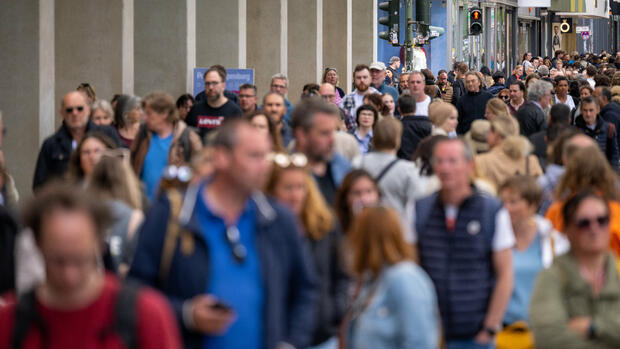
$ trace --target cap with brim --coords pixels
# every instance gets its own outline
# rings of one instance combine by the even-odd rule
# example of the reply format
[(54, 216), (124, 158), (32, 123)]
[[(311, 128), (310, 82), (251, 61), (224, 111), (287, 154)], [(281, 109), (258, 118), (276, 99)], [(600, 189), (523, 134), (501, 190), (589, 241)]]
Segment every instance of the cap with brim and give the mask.
[(382, 62), (373, 62), (369, 67), (370, 70), (385, 70), (386, 68), (385, 64)]

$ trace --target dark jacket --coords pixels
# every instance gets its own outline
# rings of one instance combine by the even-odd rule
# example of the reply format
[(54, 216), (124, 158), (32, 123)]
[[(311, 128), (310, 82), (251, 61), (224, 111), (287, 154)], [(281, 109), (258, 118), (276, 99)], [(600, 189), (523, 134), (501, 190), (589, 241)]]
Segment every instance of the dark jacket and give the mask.
[(575, 121), (575, 125), (580, 131), (594, 139), (598, 145), (600, 149), (606, 156), (611, 166), (616, 170), (618, 170), (619, 152), (616, 133), (617, 133), (615, 126), (611, 123), (604, 121), (601, 116), (597, 116), (597, 122), (594, 130), (587, 127), (584, 118), (580, 114)]
[(13, 216), (6, 207), (0, 205), (0, 295), (6, 292), (15, 290), (15, 242), (19, 229), (18, 225)]
[(317, 345), (326, 341), (331, 337), (338, 335), (338, 329), (347, 308), (349, 283), (349, 279), (343, 267), (339, 252), (342, 241), (342, 235), (339, 229), (334, 229), (319, 240), (316, 241), (308, 237), (307, 240), (310, 246), (319, 282), (319, 292), (320, 298), (318, 307), (316, 309), (318, 313), (317, 318), (317, 327), (312, 337), (311, 345)]
[(504, 85), (500, 83), (496, 83), (490, 87), (489, 88), (487, 91), (488, 92), (495, 96), (502, 90), (506, 88), (505, 85)]
[(467, 93), (464, 82), (464, 79), (456, 79), (452, 86), (453, 88), (453, 93), (452, 104), (456, 106), (458, 101), (463, 95)]
[(540, 164), (541, 168), (545, 168), (546, 166), (547, 151), (546, 132), (547, 131), (543, 130), (530, 135), (529, 139), (532, 144), (534, 148), (532, 153), (537, 156)]
[(613, 102), (609, 102), (605, 107), (601, 109), (600, 114), (604, 121), (614, 124), (616, 130), (617, 142), (620, 149), (620, 132), (617, 131), (620, 130), (620, 104)]
[(403, 117), (402, 122), (403, 130), (401, 138), (401, 145), (396, 156), (403, 159), (410, 160), (416, 149), (420, 141), (430, 135), (432, 130), (432, 124), (427, 116), (412, 115)]
[(488, 92), (482, 90), (476, 93), (472, 93), (468, 92), (460, 98), (456, 105), (458, 112), (458, 124), (456, 130), (458, 134), (464, 134), (468, 132), (473, 122), (478, 119), (485, 119), (484, 115), (485, 113), (486, 105), (489, 99), (493, 98), (493, 95)]
[(514, 74), (512, 74), (507, 80), (505, 86), (505, 88), (509, 88), (510, 84), (511, 84), (516, 81), (520, 81), (522, 80), (521, 77), (518, 77)]
[[(253, 197), (257, 207), (256, 244), (259, 256), (265, 295), (264, 312), (264, 347), (270, 349), (276, 347), (279, 342), (289, 343), (298, 348), (303, 348), (309, 344), (315, 324), (315, 310), (318, 300), (316, 277), (309, 251), (304, 248), (295, 220), (289, 211), (261, 195), (257, 195)], [(204, 294), (208, 284), (211, 263), (209, 255), (209, 247), (205, 241), (199, 220), (195, 212), (195, 204), (202, 184), (189, 186), (186, 193), (180, 219), (181, 226), (192, 235), (193, 243), (193, 253), (182, 253), (180, 243), (176, 245), (166, 282), (162, 283), (159, 279), (159, 271), (163, 246), (170, 210), (170, 203), (166, 195), (161, 195), (148, 214), (139, 232), (137, 246), (129, 276), (137, 279), (159, 290), (166, 295), (175, 312), (182, 331), (185, 348), (202, 348), (204, 336), (200, 333), (187, 328), (183, 321), (183, 306), (184, 302), (199, 294)]]
[(534, 102), (528, 101), (524, 104), (526, 105), (521, 106), (515, 115), (519, 123), (520, 129), (520, 133), (526, 137), (530, 137), (531, 135), (535, 133), (546, 129), (546, 119), (545, 114), (542, 109), (537, 106)]
[[(72, 150), (72, 143), (73, 139), (64, 121), (56, 133), (46, 139), (42, 145), (37, 160), (33, 181), (33, 190), (37, 189), (50, 179), (55, 178), (62, 177), (66, 172)], [(89, 120), (87, 124), (85, 133), (93, 131), (99, 131), (103, 133), (114, 141), (116, 145), (120, 145), (120, 140), (118, 134), (115, 129), (109, 126), (98, 126)]]

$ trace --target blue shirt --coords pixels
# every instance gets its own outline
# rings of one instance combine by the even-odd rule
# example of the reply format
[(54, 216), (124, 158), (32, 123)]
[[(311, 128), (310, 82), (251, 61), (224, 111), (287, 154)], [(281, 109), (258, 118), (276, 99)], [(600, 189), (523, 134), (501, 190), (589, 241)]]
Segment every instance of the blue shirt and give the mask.
[(523, 251), (513, 250), (514, 286), (513, 292), (507, 308), (504, 320), (505, 324), (510, 324), (516, 321), (528, 321), (529, 317), (528, 310), (537, 275), (543, 269), (542, 258), (542, 242), (538, 232), (533, 241), (527, 249)]
[[(196, 210), (204, 237), (208, 245), (211, 263), (206, 293), (213, 295), (219, 300), (232, 308), (238, 317), (225, 334), (218, 336), (206, 336), (202, 348), (261, 348), (263, 344), (264, 301), (265, 297), (256, 242), (256, 205), (249, 199), (236, 225), (240, 233), (240, 242), (247, 250), (247, 255), (242, 263), (237, 262), (233, 255), (231, 246), (226, 237), (226, 225), (223, 219), (213, 214), (208, 203), (204, 201), (203, 195), (198, 195)], [(204, 186), (199, 192), (203, 192)]]
[(371, 129), (369, 133), (363, 138), (361, 138), (358, 134), (358, 130), (356, 129), (353, 134), (358, 142), (358, 146), (360, 150), (361, 154), (365, 154), (369, 152), (370, 148), (370, 143), (372, 139), (373, 135), (373, 130)]
[(152, 201), (154, 200), (155, 196), (163, 171), (167, 165), (168, 159), (168, 155), (172, 140), (173, 135), (172, 133), (167, 137), (162, 139), (155, 133), (153, 133), (146, 156), (144, 160), (142, 171), (140, 177), (145, 184), (147, 197)]

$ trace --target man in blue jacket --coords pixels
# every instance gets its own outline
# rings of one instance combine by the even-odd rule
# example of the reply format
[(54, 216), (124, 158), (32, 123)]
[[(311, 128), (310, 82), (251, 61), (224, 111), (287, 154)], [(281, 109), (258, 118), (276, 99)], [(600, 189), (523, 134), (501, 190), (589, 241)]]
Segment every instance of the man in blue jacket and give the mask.
[[(182, 203), (174, 200), (172, 194), (162, 195), (147, 216), (139, 235), (136, 251), (129, 275), (157, 288), (167, 295), (176, 313), (182, 329), (186, 348), (302, 348), (308, 345), (314, 329), (315, 306), (318, 302), (315, 275), (307, 250), (303, 248), (297, 226), (290, 212), (258, 193), (270, 173), (271, 163), (266, 159), (271, 147), (269, 137), (242, 120), (233, 120), (223, 125), (215, 138), (213, 159), (214, 173), (211, 178), (187, 189)], [(182, 208), (178, 217), (182, 229), (171, 260), (162, 259), (171, 209), (178, 204)]]

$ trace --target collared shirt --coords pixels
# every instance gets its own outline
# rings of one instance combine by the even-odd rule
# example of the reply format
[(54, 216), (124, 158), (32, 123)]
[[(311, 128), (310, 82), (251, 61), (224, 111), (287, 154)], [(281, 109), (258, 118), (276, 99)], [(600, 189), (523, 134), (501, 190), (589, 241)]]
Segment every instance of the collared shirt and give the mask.
[(520, 108), (526, 103), (525, 98), (522, 103), (516, 108), (514, 108), (512, 104), (510, 102), (508, 103), (507, 104), (511, 115), (515, 116), (517, 112), (519, 108)]
[(353, 134), (358, 142), (359, 149), (362, 154), (367, 154), (370, 149), (370, 143), (372, 139), (373, 135), (373, 130), (371, 129), (367, 135), (363, 137), (363, 138), (359, 136), (357, 128)]
[[(205, 337), (203, 348), (261, 348), (264, 334), (264, 306), (265, 294), (256, 242), (256, 205), (250, 198), (246, 203), (244, 209), (234, 227), (238, 229), (240, 244), (246, 248), (247, 254), (243, 262), (238, 262), (234, 257), (232, 251), (232, 245), (228, 240), (226, 235), (228, 227), (223, 219), (213, 213), (207, 198), (206, 203), (203, 195), (198, 195), (196, 207), (196, 214), (199, 220), (203, 234), (209, 248), (211, 264), (208, 283), (205, 287), (205, 292), (212, 295), (225, 304), (231, 307), (236, 314), (236, 319), (228, 330), (222, 335)], [(201, 187), (200, 193), (204, 192), (205, 185)]]
[(560, 101), (556, 94), (555, 97), (555, 104), (563, 104), (567, 106), (572, 110), (576, 108), (573, 98), (569, 95), (566, 96), (566, 101), (564, 102)]
[(541, 104), (536, 101), (530, 101), (538, 107), (544, 112), (544, 108), (542, 108)]
[(351, 132), (355, 129), (357, 125), (356, 120), (356, 114), (357, 108), (363, 104), (363, 100), (365, 95), (369, 93), (378, 93), (380, 92), (373, 87), (371, 85), (366, 92), (362, 94), (358, 93), (358, 90), (356, 89), (352, 92), (344, 97), (341, 102), (340, 107), (345, 111), (345, 117), (344, 121), (348, 131)]

